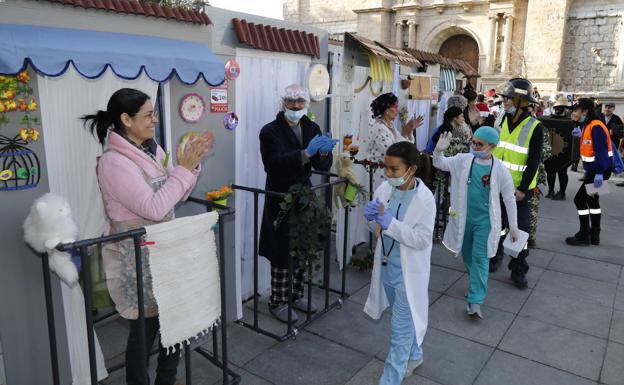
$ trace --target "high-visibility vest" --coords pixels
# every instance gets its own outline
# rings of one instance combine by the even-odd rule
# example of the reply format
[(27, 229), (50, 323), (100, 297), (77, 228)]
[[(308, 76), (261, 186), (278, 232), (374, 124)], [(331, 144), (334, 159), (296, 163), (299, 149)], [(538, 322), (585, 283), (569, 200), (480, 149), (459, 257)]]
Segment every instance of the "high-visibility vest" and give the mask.
[[(529, 144), (535, 129), (540, 123), (537, 119), (530, 116), (525, 118), (510, 134), (508, 124), (508, 118), (504, 119), (501, 129), (499, 142), (497, 146), (493, 151), (493, 155), (502, 161), (509, 171), (512, 177), (515, 187), (518, 188), (522, 180), (524, 171), (526, 170), (529, 152)], [(534, 189), (537, 185), (537, 170), (529, 186), (529, 190)]]
[(592, 135), (592, 129), (597, 126), (601, 127), (603, 130), (607, 139), (608, 156), (612, 158), (613, 154), (611, 143), (611, 138), (608, 129), (601, 120), (593, 120), (583, 128), (581, 139), (580, 148), (580, 154), (583, 161), (591, 163), (595, 161), (595, 154)]

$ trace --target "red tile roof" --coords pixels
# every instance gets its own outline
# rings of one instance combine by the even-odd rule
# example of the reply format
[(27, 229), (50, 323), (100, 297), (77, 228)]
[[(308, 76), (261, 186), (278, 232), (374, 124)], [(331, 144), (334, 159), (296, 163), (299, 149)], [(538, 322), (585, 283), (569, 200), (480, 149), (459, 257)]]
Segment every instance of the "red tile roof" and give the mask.
[(435, 53), (409, 48), (404, 49), (421, 62), (428, 63), (440, 64), (441, 66), (459, 71), (463, 73), (468, 77), (478, 77), (480, 76), (477, 70), (465, 60), (450, 58)]
[(206, 25), (210, 25), (211, 21), (203, 11), (189, 10), (162, 5), (148, 2), (133, 0), (44, 0), (53, 3), (55, 3), (88, 9), (92, 8), (107, 11), (112, 11), (117, 13), (143, 15), (147, 17), (152, 16), (158, 18), (163, 18), (183, 22)]
[(262, 24), (256, 24), (242, 19), (234, 18), (232, 20), (239, 42), (247, 45), (253, 48), (277, 52), (282, 52), (309, 55), (320, 59), (320, 45), (318, 36), (304, 31), (281, 28)]

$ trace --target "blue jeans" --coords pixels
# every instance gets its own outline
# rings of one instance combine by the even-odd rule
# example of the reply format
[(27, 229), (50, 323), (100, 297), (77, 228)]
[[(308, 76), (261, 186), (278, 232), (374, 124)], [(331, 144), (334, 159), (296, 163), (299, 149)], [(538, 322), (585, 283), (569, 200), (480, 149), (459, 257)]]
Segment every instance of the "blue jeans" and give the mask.
[(378, 385), (399, 385), (404, 378), (409, 360), (420, 360), (423, 354), (422, 349), (417, 343), (416, 334), (406, 293), (405, 291), (396, 289), (390, 286), (384, 284), (385, 293), (392, 307), (391, 334), (391, 339), (389, 352), (384, 365), (384, 370)]

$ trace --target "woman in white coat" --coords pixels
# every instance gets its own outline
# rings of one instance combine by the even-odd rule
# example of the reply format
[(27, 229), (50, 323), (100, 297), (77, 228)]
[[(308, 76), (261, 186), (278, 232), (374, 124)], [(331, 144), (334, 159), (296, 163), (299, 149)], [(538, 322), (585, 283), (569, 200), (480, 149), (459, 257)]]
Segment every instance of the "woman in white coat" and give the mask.
[(428, 286), (430, 271), (430, 262), (435, 214), (435, 202), (432, 194), (419, 177), (425, 178), (430, 171), (430, 164), (426, 155), (421, 155), (413, 144), (406, 142), (398, 142), (388, 148), (384, 159), (387, 181), (383, 182), (375, 192), (375, 199), (366, 205), (365, 216), (372, 231), (379, 227), (382, 235), (376, 245), (370, 292), (363, 310), (374, 319), (378, 319), (390, 304), (392, 308), (392, 331), (390, 348), (379, 385), (399, 385), (406, 374), (410, 375), (424, 361), (421, 346), (427, 329), (428, 315)]
[(459, 154), (452, 157), (445, 157), (444, 153), (451, 140), (451, 133), (441, 135), (434, 152), (433, 161), (434, 167), (451, 173), (450, 193), (452, 198), (449, 219), (445, 232), (443, 244), (457, 255), (461, 253), (469, 276), (469, 286), (467, 296), (467, 313), (472, 316), (483, 318), (480, 308), (486, 298), (489, 269), (489, 259), (496, 254), (501, 232), (501, 195), (506, 208), (510, 225), (511, 238), (515, 241), (519, 236), (516, 211), (515, 189), (511, 176), (503, 163), (492, 155), (492, 151), (499, 142), (499, 134), (493, 127), (482, 126), (473, 134), (470, 154)]

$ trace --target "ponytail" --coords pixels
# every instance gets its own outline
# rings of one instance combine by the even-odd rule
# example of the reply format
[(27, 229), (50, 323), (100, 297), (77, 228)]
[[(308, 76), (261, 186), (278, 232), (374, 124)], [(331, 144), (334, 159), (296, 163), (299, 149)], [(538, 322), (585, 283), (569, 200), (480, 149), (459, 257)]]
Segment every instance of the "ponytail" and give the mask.
[(112, 118), (111, 120), (110, 116), (107, 111), (98, 110), (95, 115), (85, 115), (80, 118), (83, 120), (85, 126), (87, 126), (91, 133), (95, 135), (100, 143), (104, 146), (106, 138), (107, 137), (109, 128), (113, 125)]
[(83, 123), (97, 138), (104, 147), (109, 130), (112, 126), (114, 132), (125, 135), (125, 129), (121, 121), (121, 115), (125, 113), (131, 117), (135, 116), (150, 97), (141, 91), (129, 88), (124, 88), (115, 92), (110, 98), (108, 102), (106, 111), (98, 110), (96, 114), (82, 116)]

